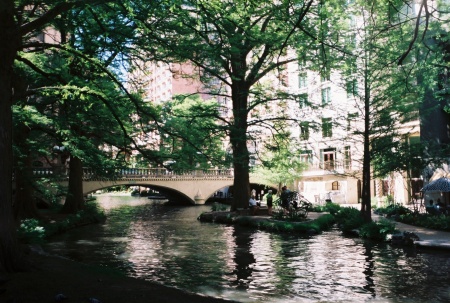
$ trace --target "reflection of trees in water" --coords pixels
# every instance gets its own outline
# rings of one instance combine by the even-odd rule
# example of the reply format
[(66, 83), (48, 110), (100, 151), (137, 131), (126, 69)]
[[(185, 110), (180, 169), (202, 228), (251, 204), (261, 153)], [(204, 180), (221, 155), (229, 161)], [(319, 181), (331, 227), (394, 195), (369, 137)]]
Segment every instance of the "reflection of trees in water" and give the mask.
[(252, 266), (256, 261), (255, 257), (251, 251), (251, 237), (253, 233), (249, 231), (245, 230), (241, 230), (240, 228), (235, 228), (233, 232), (234, 239), (236, 244), (234, 257), (234, 261), (236, 265), (235, 269), (232, 273), (236, 276), (236, 280), (232, 283), (239, 288), (243, 288), (247, 289), (250, 282), (250, 278), (252, 275)]
[(365, 264), (363, 273), (365, 274), (366, 283), (367, 284), (362, 287), (366, 290), (371, 293), (374, 298), (376, 294), (375, 292), (374, 275), (375, 262), (374, 259), (374, 255), (372, 251), (372, 245), (365, 243), (364, 244), (365, 251), (364, 254), (366, 256), (365, 260)]
[(374, 297), (404, 299), (408, 298), (411, 302), (450, 302), (450, 253), (427, 251), (418, 251), (414, 248), (408, 247), (396, 247), (385, 244), (365, 242), (363, 244), (366, 250), (366, 264), (364, 272), (366, 276), (367, 285), (363, 288), (373, 293)]
[[(137, 200), (125, 197), (119, 201), (109, 199), (108, 219), (104, 225), (91, 225), (52, 237), (51, 247), (44, 250), (57, 254), (67, 256), (72, 254), (84, 263), (102, 264), (123, 270), (130, 275), (206, 294), (224, 294), (227, 298), (238, 300), (244, 294), (259, 302), (290, 298), (294, 301), (355, 301), (364, 301), (369, 298), (404, 300), (410, 302), (450, 302), (450, 252), (408, 249), (381, 243), (371, 243), (358, 238), (346, 238), (336, 231), (331, 231), (304, 240), (295, 235), (270, 233), (234, 226), (199, 223), (196, 219), (199, 213), (210, 210), (210, 206), (199, 206), (184, 208), (173, 207), (151, 202), (147, 199)], [(235, 297), (231, 288), (238, 289)]]

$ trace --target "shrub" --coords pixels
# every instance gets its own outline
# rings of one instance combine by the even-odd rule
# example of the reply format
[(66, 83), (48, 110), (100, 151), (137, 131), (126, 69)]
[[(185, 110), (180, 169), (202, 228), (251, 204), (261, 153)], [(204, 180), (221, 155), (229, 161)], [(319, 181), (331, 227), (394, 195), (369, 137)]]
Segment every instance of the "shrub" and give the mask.
[(339, 210), (335, 215), (336, 220), (339, 227), (343, 232), (351, 232), (352, 230), (360, 228), (365, 222), (361, 215), (359, 210), (356, 209), (351, 207), (344, 207)]
[(24, 219), (26, 220), (22, 220), (18, 230), (18, 235), (20, 240), (25, 243), (30, 244), (40, 244), (44, 242), (45, 234), (46, 236), (44, 227), (39, 225), (39, 221), (36, 219)]
[(318, 229), (318, 231), (327, 230), (333, 227), (333, 226), (336, 222), (336, 220), (334, 216), (330, 214), (326, 214), (319, 217), (311, 223), (312, 225), (317, 227)]
[(325, 212), (327, 211), (326, 206), (322, 205), (313, 205), (310, 210), (310, 211), (315, 212), (322, 213), (320, 212)]
[(228, 206), (227, 205), (216, 202), (214, 202), (211, 207), (211, 211), (226, 211), (228, 210)]
[(383, 207), (375, 209), (374, 212), (380, 215), (383, 215), (387, 217), (397, 217), (403, 215), (412, 213), (410, 209), (407, 208), (400, 204), (392, 204), (385, 207)]
[(324, 207), (325, 211), (329, 212), (330, 214), (334, 215), (340, 211), (342, 207), (338, 204), (334, 203), (326, 203)]
[(387, 239), (387, 235), (395, 233), (396, 229), (395, 228), (395, 223), (385, 219), (382, 219), (376, 222), (375, 221), (362, 225), (360, 229), (360, 236), (363, 238), (367, 238), (369, 239), (385, 241)]

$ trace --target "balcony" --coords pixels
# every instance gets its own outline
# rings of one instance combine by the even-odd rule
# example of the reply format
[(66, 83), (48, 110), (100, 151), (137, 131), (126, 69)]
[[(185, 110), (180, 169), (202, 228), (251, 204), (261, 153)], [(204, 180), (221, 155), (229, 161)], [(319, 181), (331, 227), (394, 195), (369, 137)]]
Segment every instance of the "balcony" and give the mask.
[(341, 174), (360, 169), (359, 165), (355, 166), (351, 161), (346, 160), (342, 161), (323, 161), (309, 164), (308, 168), (304, 171), (303, 176), (321, 175), (327, 175), (331, 174), (340, 173)]

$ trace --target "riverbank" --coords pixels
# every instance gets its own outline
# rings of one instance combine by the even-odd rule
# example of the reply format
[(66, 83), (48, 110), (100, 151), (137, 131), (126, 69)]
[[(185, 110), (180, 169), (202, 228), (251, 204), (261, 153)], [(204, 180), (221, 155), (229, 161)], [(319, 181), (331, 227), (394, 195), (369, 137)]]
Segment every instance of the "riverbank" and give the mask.
[(308, 213), (308, 216), (299, 221), (280, 220), (276, 220), (272, 217), (261, 211), (256, 215), (250, 215), (248, 210), (244, 210), (235, 212), (225, 211), (214, 211), (203, 213), (197, 219), (202, 222), (217, 223), (238, 225), (250, 227), (268, 231), (291, 233), (295, 233), (299, 235), (304, 235), (311, 236), (330, 229), (336, 222), (333, 216), (328, 213)]
[(90, 298), (94, 298), (104, 303), (146, 302), (159, 303), (175, 302), (192, 303), (229, 303), (234, 301), (200, 295), (161, 285), (156, 283), (128, 277), (117, 271), (109, 268), (92, 266), (76, 262), (56, 256), (48, 255), (38, 249), (34, 249), (27, 254), (32, 265), (29, 271), (16, 273), (6, 277), (0, 277), (0, 303), (39, 303), (58, 302), (57, 295), (61, 294), (68, 298), (60, 301), (70, 303), (88, 303)]

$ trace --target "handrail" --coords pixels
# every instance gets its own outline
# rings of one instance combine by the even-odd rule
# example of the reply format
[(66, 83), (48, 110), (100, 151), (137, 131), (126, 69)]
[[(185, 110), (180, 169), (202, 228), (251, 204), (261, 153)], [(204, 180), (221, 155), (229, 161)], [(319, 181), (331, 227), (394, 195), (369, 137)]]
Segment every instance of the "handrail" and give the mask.
[[(233, 169), (206, 169), (192, 170), (174, 171), (164, 168), (117, 168), (110, 172), (104, 171), (101, 173), (91, 168), (83, 168), (83, 180), (100, 180), (134, 179), (174, 179), (178, 178), (189, 179), (199, 178), (203, 179), (224, 178), (233, 178)], [(33, 176), (39, 178), (50, 178), (67, 179), (69, 176), (69, 169), (65, 167), (49, 167), (47, 168), (33, 168)]]

